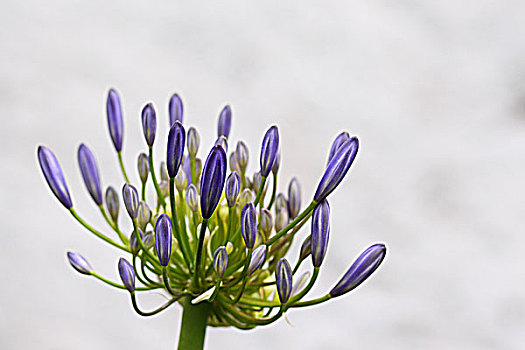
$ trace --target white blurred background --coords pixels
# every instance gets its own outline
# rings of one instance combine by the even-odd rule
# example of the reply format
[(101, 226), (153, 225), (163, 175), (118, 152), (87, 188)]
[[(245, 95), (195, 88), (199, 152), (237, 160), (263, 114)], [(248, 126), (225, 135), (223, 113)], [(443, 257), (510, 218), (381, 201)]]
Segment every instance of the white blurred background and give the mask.
[[(139, 121), (140, 107), (152, 100), (159, 110), (159, 141), (166, 138), (168, 96), (177, 91), (185, 102), (185, 124), (197, 126), (202, 136), (201, 158), (215, 138), (217, 116), (224, 103), (232, 104), (234, 120), (231, 141), (247, 140), (251, 151), (251, 170), (256, 170), (261, 137), (273, 122), (280, 126), (282, 154), (281, 190), (294, 175), (302, 182), (303, 203), (311, 198), (324, 166), (331, 141), (343, 129), (361, 137), (360, 154), (344, 182), (331, 197), (332, 226), (328, 254), (312, 296), (320, 296), (330, 289), (362, 249), (375, 242), (385, 242), (389, 249), (387, 258), (376, 274), (355, 292), (318, 307), (292, 311), (275, 324), (246, 332), (229, 329), (209, 329), (206, 349), (522, 349), (525, 343), (524, 200), (525, 158), (525, 4), (520, 1), (340, 1), (190, 2), (26, 1), (3, 0), (0, 13), (0, 146), (2, 170), (0, 190), (1, 233), (0, 256), (0, 349), (172, 349), (176, 344), (181, 315), (178, 306), (152, 319), (141, 319), (133, 311), (127, 294), (105, 286), (72, 270), (65, 258), (66, 249), (80, 252), (102, 273), (117, 281), (116, 263), (120, 253), (95, 239), (71, 218), (47, 188), (36, 161), (36, 146), (42, 143), (52, 148), (60, 158), (77, 210), (100, 229), (108, 231), (82, 183), (76, 162), (76, 148), (83, 141), (96, 153), (104, 183), (120, 188), (121, 178), (105, 121), (105, 96), (110, 86), (118, 89), (124, 102), (125, 117), (124, 161), (136, 182), (136, 155), (145, 148)], [(146, 309), (162, 302), (156, 295), (141, 301)], [(156, 145), (157, 160), (164, 156), (164, 146)]]

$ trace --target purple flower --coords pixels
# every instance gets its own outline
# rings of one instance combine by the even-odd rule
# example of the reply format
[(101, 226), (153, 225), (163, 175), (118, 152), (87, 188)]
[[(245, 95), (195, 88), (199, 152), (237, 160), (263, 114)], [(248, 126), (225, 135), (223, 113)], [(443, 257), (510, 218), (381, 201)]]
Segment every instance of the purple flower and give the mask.
[(206, 160), (202, 174), (200, 187), (201, 191), (201, 196), (200, 200), (201, 204), (201, 212), (204, 219), (209, 219), (213, 213), (220, 199), (224, 186), (226, 175), (226, 155), (221, 146), (214, 146), (211, 151)]
[(120, 98), (118, 94), (114, 89), (110, 89), (108, 93), (106, 105), (107, 117), (108, 125), (112, 141), (117, 152), (121, 152), (122, 148), (123, 136), (123, 118), (121, 105)]
[(302, 261), (308, 257), (311, 253), (312, 250), (311, 245), (311, 235), (309, 235), (303, 242), (300, 249), (300, 255), (299, 260)]
[(301, 207), (301, 190), (300, 185), (298, 180), (294, 177), (289, 184), (288, 189), (288, 199), (287, 206), (290, 219), (294, 219), (299, 214)]
[(186, 201), (188, 205), (193, 212), (197, 212), (199, 208), (198, 206), (199, 204), (199, 197), (197, 189), (195, 185), (191, 184), (187, 187), (186, 192)]
[(261, 244), (253, 250), (252, 256), (247, 270), (247, 276), (250, 276), (264, 264), (266, 258), (267, 246), (263, 244)]
[(314, 198), (315, 202), (320, 202), (330, 194), (339, 184), (345, 176), (354, 160), (358, 150), (359, 142), (356, 137), (352, 137), (352, 138), (344, 142), (337, 150), (333, 157), (328, 164), (328, 165), (315, 193)]
[(326, 253), (330, 230), (329, 223), (330, 207), (326, 199), (315, 206), (312, 216), (311, 237), (311, 248), (312, 260), (314, 267), (320, 267)]
[(246, 170), (247, 165), (249, 160), (249, 153), (248, 149), (246, 145), (243, 141), (238, 141), (235, 153), (237, 158), (235, 163), (237, 164), (241, 172)]
[(186, 136), (184, 127), (179, 121), (175, 121), (169, 132), (168, 138), (167, 149), (167, 167), (168, 173), (171, 178), (174, 178), (177, 174), (181, 165), (184, 153), (185, 141)]
[(281, 258), (277, 263), (275, 273), (277, 290), (280, 302), (284, 304), (288, 301), (292, 291), (293, 286), (292, 277), (292, 270), (290, 265), (286, 258)]
[(231, 126), (232, 116), (231, 107), (227, 104), (222, 110), (220, 113), (218, 120), (218, 136), (224, 136), (227, 138), (229, 137)]
[(39, 163), (45, 178), (53, 193), (64, 206), (69, 209), (73, 206), (66, 182), (60, 165), (57, 159), (51, 150), (44, 146), (39, 146), (37, 152)]
[(135, 289), (135, 274), (132, 265), (125, 259), (124, 258), (120, 258), (118, 264), (118, 268), (120, 277), (125, 287), (130, 293), (134, 293)]
[(228, 150), (228, 147), (227, 138), (224, 136), (219, 136), (216, 141), (215, 144), (215, 145), (219, 145), (224, 149), (227, 154)]
[(253, 202), (248, 202), (243, 208), (241, 212), (241, 228), (242, 234), (246, 247), (250, 249), (253, 248), (256, 240), (257, 228), (256, 214), (256, 210)]
[(275, 176), (277, 174), (280, 166), (281, 157), (280, 152), (280, 148), (277, 152), (277, 154), (272, 167), (272, 172)]
[(134, 186), (130, 185), (129, 183), (125, 183), (122, 190), (124, 204), (128, 213), (132, 219), (136, 218), (138, 214), (138, 209), (139, 199), (137, 191)]
[(183, 121), (183, 106), (182, 101), (178, 95), (179, 94), (173, 94), (169, 102), (169, 116), (170, 128), (174, 125), (176, 121), (179, 121), (182, 125)]
[(222, 247), (217, 248), (213, 256), (213, 267), (219, 279), (222, 279), (226, 270), (228, 263), (228, 257), (226, 249), (224, 246), (220, 246)]
[(88, 147), (81, 143), (78, 150), (78, 161), (82, 177), (84, 181), (86, 187), (91, 196), (95, 202), (98, 206), (102, 205), (103, 201), (101, 186), (100, 181), (99, 173), (96, 161), (93, 154)]
[(336, 297), (346, 293), (354, 289), (367, 279), (379, 266), (385, 257), (386, 251), (386, 246), (383, 244), (374, 244), (363, 252), (351, 266), (342, 278), (330, 292), (329, 295), (332, 297)]
[(140, 153), (137, 160), (137, 166), (140, 179), (142, 184), (146, 182), (149, 175), (149, 160), (148, 156), (144, 153)]
[(235, 171), (233, 171), (228, 177), (226, 181), (225, 190), (225, 195), (229, 207), (233, 207), (234, 206), (240, 190), (240, 178), (239, 174)]
[(90, 275), (93, 270), (93, 269), (87, 260), (81, 255), (77, 253), (71, 252), (67, 252), (67, 257), (72, 267), (81, 274)]
[(155, 227), (155, 236), (156, 248), (160, 264), (163, 266), (168, 266), (171, 254), (172, 240), (172, 226), (170, 218), (167, 214), (161, 214), (157, 220)]
[(117, 192), (113, 187), (109, 186), (108, 187), (105, 194), (105, 201), (107, 209), (112, 219), (116, 222), (118, 218), (119, 208), (119, 200)]
[(273, 165), (276, 159), (279, 148), (279, 135), (277, 126), (273, 125), (275, 126), (270, 127), (266, 133), (263, 140), (260, 157), (261, 175), (265, 177), (269, 175), (272, 170)]
[(343, 143), (350, 139), (350, 136), (348, 132), (344, 131), (337, 136), (333, 142), (330, 150), (328, 159), (327, 164), (328, 165), (334, 156), (337, 151)]
[(142, 124), (144, 136), (149, 147), (153, 146), (156, 134), (156, 113), (154, 108), (152, 104), (148, 102), (144, 107), (142, 111)]

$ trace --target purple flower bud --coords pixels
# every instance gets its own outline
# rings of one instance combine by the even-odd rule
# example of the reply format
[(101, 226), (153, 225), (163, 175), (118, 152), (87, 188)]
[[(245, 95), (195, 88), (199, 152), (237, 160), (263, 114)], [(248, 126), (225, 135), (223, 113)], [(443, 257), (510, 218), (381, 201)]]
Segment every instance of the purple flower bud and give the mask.
[(257, 230), (256, 211), (255, 206), (253, 202), (248, 202), (243, 208), (241, 212), (241, 228), (242, 234), (246, 247), (250, 249), (253, 248), (256, 240)]
[(81, 173), (86, 187), (91, 196), (95, 202), (98, 206), (102, 205), (103, 201), (102, 193), (99, 174), (98, 168), (93, 154), (88, 147), (81, 143), (78, 150), (78, 161)]
[(230, 169), (233, 173), (233, 171), (237, 171), (239, 174), (241, 171), (241, 170), (237, 162), (237, 156), (236, 151), (233, 151), (230, 155), (229, 159)]
[[(133, 230), (130, 236), (129, 242), (130, 246), (131, 253), (134, 255), (135, 255), (139, 252), (141, 248), (139, 243), (137, 239), (135, 230)], [(139, 227), (137, 231), (138, 231), (140, 236), (144, 244), (144, 236), (143, 232)]]
[(235, 171), (233, 171), (228, 177), (226, 181), (225, 190), (225, 195), (229, 207), (233, 207), (234, 206), (240, 190), (240, 178), (239, 174)]
[(156, 134), (156, 113), (154, 108), (152, 104), (148, 102), (144, 107), (142, 111), (142, 124), (144, 136), (149, 147), (153, 146)]
[(265, 177), (269, 175), (271, 171), (279, 150), (279, 135), (277, 126), (273, 125), (275, 126), (270, 127), (266, 133), (263, 140), (260, 157), (261, 175)]
[(312, 249), (311, 248), (311, 235), (309, 235), (303, 242), (300, 249), (300, 255), (299, 260), (302, 261), (308, 257), (311, 253)]
[(149, 207), (146, 202), (142, 201), (140, 201), (138, 206), (137, 217), (137, 223), (139, 227), (143, 230), (144, 230), (151, 219), (152, 213), (151, 209)]
[(268, 239), (272, 230), (273, 226), (273, 218), (271, 213), (268, 209), (264, 208), (261, 210), (260, 217), (260, 227), (266, 239)]
[(262, 244), (258, 246), (253, 250), (252, 255), (247, 271), (247, 275), (250, 276), (264, 264), (266, 258), (267, 246), (263, 244)]
[(201, 191), (201, 196), (200, 200), (201, 204), (201, 212), (204, 219), (209, 219), (213, 213), (221, 197), (224, 186), (226, 175), (226, 155), (221, 146), (214, 146), (206, 160), (201, 178), (201, 183), (200, 187)]
[[(255, 172), (253, 175), (253, 180), (251, 183), (252, 188), (256, 194), (257, 193), (258, 193), (260, 186), (262, 182), (262, 174), (259, 172)], [(262, 193), (262, 198), (264, 198), (266, 190), (266, 185)]]
[(108, 93), (106, 105), (107, 117), (108, 125), (112, 141), (117, 152), (120, 152), (122, 149), (123, 135), (123, 118), (121, 105), (120, 98), (118, 94), (114, 89), (110, 89)]
[(187, 188), (186, 193), (186, 201), (188, 205), (193, 212), (197, 212), (199, 208), (199, 197), (197, 189), (194, 184), (190, 184)]
[(336, 297), (346, 293), (354, 289), (367, 279), (379, 266), (385, 257), (386, 252), (386, 248), (384, 244), (374, 244), (363, 252), (351, 266), (342, 278), (330, 292), (329, 295), (332, 297)]
[(327, 164), (328, 165), (341, 145), (345, 142), (350, 139), (350, 135), (345, 131), (343, 131), (337, 136), (333, 142), (330, 150), (328, 159)]
[(227, 138), (229, 137), (231, 126), (232, 116), (231, 107), (227, 104), (222, 110), (220, 113), (218, 121), (218, 136), (224, 136)]
[(223, 277), (228, 264), (228, 257), (226, 248), (223, 246), (219, 246), (221, 247), (217, 248), (213, 256), (213, 267), (219, 279), (222, 279)]
[(147, 249), (151, 249), (153, 247), (153, 243), (154, 239), (153, 231), (148, 231), (144, 234), (143, 239), (143, 243)]
[(279, 232), (288, 224), (289, 220), (288, 212), (286, 208), (282, 208), (277, 212), (275, 220), (275, 228), (276, 232)]
[(122, 194), (123, 192), (123, 200), (127, 211), (131, 218), (136, 218), (138, 213), (138, 207), (139, 199), (137, 191), (134, 186), (133, 186), (128, 183), (126, 183), (123, 187)]
[(291, 181), (288, 188), (288, 210), (290, 219), (294, 219), (299, 214), (301, 207), (301, 190), (300, 185), (298, 180), (294, 177)]
[(286, 209), (287, 212), (288, 210), (288, 203), (284, 195), (285, 194), (279, 193), (276, 198), (275, 203), (275, 210), (277, 214), (280, 210), (282, 208)]
[(149, 160), (148, 156), (144, 153), (140, 153), (138, 157), (137, 164), (139, 176), (143, 185), (146, 182), (149, 175)]
[(120, 258), (118, 264), (118, 268), (120, 277), (125, 287), (130, 293), (134, 293), (135, 289), (135, 274), (132, 265), (124, 258)]
[(274, 162), (272, 168), (272, 172), (275, 176), (277, 174), (280, 166), (281, 157), (280, 152), (280, 148), (277, 152), (277, 154)]
[(176, 187), (179, 192), (183, 191), (186, 187), (188, 182), (186, 176), (185, 171), (181, 171), (183, 170), (179, 171), (178, 172), (175, 178), (175, 185)]
[(219, 145), (224, 149), (227, 154), (228, 150), (228, 147), (227, 138), (224, 136), (219, 136), (216, 141), (215, 144), (215, 145)]
[(169, 114), (170, 128), (174, 125), (176, 121), (183, 123), (183, 105), (182, 101), (178, 95), (179, 94), (173, 94), (169, 102)]
[(93, 270), (93, 269), (87, 260), (81, 255), (77, 253), (71, 252), (67, 252), (67, 257), (72, 267), (81, 274), (90, 275)]
[(194, 127), (190, 127), (187, 134), (187, 143), (188, 153), (192, 158), (196, 157), (200, 144), (200, 136), (198, 132)]
[(62, 170), (57, 159), (51, 150), (44, 146), (39, 146), (37, 152), (39, 163), (45, 178), (53, 193), (64, 206), (69, 210), (72, 206), (72, 202)]
[(246, 170), (248, 164), (249, 158), (249, 153), (248, 149), (246, 145), (243, 141), (238, 141), (235, 153), (237, 157), (236, 162), (236, 163), (241, 171), (241, 172), (245, 170)]
[(161, 214), (158, 219), (155, 226), (155, 236), (156, 248), (160, 264), (163, 266), (168, 266), (171, 254), (172, 242), (172, 226), (170, 218), (167, 214)]
[(330, 161), (320, 182), (313, 199), (317, 202), (321, 201), (329, 195), (339, 184), (345, 176), (354, 160), (358, 150), (359, 142), (356, 137), (352, 137), (352, 138), (344, 142), (337, 150), (333, 157)]
[(107, 210), (109, 213), (114, 222), (116, 222), (118, 218), (119, 210), (119, 200), (117, 191), (116, 191), (113, 187), (109, 186), (106, 191), (105, 196), (105, 202)]
[(181, 123), (176, 120), (169, 132), (168, 138), (167, 151), (167, 165), (169, 176), (173, 179), (177, 174), (183, 159), (186, 135), (185, 134), (185, 130)]
[(277, 290), (280, 302), (284, 304), (288, 301), (292, 291), (293, 286), (292, 277), (292, 270), (290, 265), (286, 258), (281, 258), (277, 263), (275, 272), (276, 278), (276, 282)]
[(330, 207), (327, 200), (325, 199), (314, 207), (312, 216), (311, 237), (311, 248), (312, 260), (314, 267), (319, 267), (322, 263), (326, 252), (329, 236), (330, 229), (329, 224)]

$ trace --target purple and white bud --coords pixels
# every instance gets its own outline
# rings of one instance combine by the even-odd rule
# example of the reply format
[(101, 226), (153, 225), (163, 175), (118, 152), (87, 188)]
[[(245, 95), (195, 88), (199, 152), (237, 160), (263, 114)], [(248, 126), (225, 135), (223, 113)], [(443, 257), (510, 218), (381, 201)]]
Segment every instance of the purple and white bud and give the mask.
[(300, 249), (300, 253), (299, 260), (302, 261), (305, 259), (310, 255), (312, 250), (311, 245), (311, 235), (309, 235), (303, 242)]
[(134, 186), (133, 186), (128, 183), (126, 183), (123, 187), (122, 193), (123, 195), (123, 200), (127, 211), (130, 217), (133, 219), (137, 217), (138, 211), (139, 197), (137, 191)]
[(264, 137), (261, 150), (260, 160), (261, 174), (263, 177), (267, 177), (271, 171), (279, 150), (279, 135), (277, 126), (274, 125), (268, 129)]
[(156, 133), (156, 113), (154, 108), (152, 104), (148, 102), (144, 107), (142, 111), (142, 124), (144, 136), (147, 143), (149, 147), (152, 147), (155, 139)]
[(86, 187), (92, 198), (98, 206), (102, 205), (103, 201), (100, 179), (98, 168), (95, 158), (93, 154), (89, 148), (85, 144), (80, 144), (78, 151), (78, 160), (80, 171)]
[(289, 221), (288, 210), (285, 208), (281, 208), (277, 213), (275, 218), (275, 222), (274, 227), (275, 225), (275, 230), (277, 233), (281, 231), (288, 223)]
[(71, 209), (72, 203), (68, 188), (60, 165), (55, 155), (51, 150), (44, 146), (39, 146), (37, 151), (38, 159), (41, 169), (48, 184), (54, 194), (57, 198), (67, 209)]
[(227, 154), (228, 150), (228, 147), (227, 138), (224, 136), (219, 136), (216, 141), (215, 144), (215, 145), (219, 145), (224, 149)]
[(281, 157), (280, 150), (278, 150), (275, 160), (272, 167), (272, 172), (275, 176), (277, 174), (280, 166)]
[(366, 280), (379, 266), (383, 260), (386, 254), (386, 246), (383, 244), (374, 244), (363, 252), (351, 266), (345, 274), (332, 290), (328, 293), (332, 297), (336, 297), (346, 293), (354, 289)]
[(247, 276), (251, 275), (263, 265), (266, 259), (267, 247), (266, 245), (262, 244), (261, 244), (254, 249), (252, 253), (251, 259), (247, 270)]
[(111, 186), (108, 186), (108, 187), (105, 193), (105, 202), (107, 210), (111, 217), (114, 222), (117, 222), (119, 211), (119, 200), (117, 191)]
[(229, 137), (231, 127), (232, 117), (231, 107), (227, 104), (221, 111), (218, 120), (218, 136), (223, 136), (227, 138)]
[(187, 187), (186, 194), (186, 201), (192, 212), (197, 212), (199, 209), (199, 195), (196, 187), (192, 184), (191, 184)]
[(226, 155), (221, 146), (214, 146), (206, 160), (201, 178), (201, 183), (200, 187), (201, 191), (201, 195), (200, 199), (201, 205), (201, 212), (204, 219), (209, 219), (217, 206), (222, 194), (226, 176), (226, 170), (227, 166), (226, 161)]
[(142, 184), (146, 183), (147, 179), (149, 175), (149, 160), (148, 156), (144, 153), (140, 153), (137, 160), (137, 166), (140, 179)]
[[(132, 254), (135, 255), (139, 252), (141, 248), (137, 238), (135, 230), (134, 229), (130, 235), (129, 241), (130, 249)], [(139, 227), (137, 230), (139, 233), (140, 237), (144, 244), (144, 236), (143, 232)]]
[(175, 179), (175, 184), (176, 188), (179, 192), (184, 191), (187, 185), (187, 181), (186, 176), (184, 171), (179, 171), (176, 176)]
[(124, 258), (120, 258), (118, 264), (118, 269), (120, 277), (125, 287), (130, 293), (134, 293), (135, 289), (135, 274), (132, 265)]
[(261, 210), (260, 217), (260, 227), (265, 239), (268, 239), (270, 235), (273, 228), (273, 218), (271, 213), (268, 209), (264, 208)]
[(314, 207), (312, 216), (311, 237), (311, 246), (312, 262), (314, 267), (320, 267), (326, 253), (329, 237), (330, 228), (329, 223), (330, 207), (327, 200), (325, 199)]
[(254, 247), (257, 235), (257, 222), (256, 217), (257, 215), (255, 206), (253, 202), (248, 202), (243, 208), (241, 212), (241, 230), (242, 234), (246, 247), (250, 249)]
[(147, 225), (150, 221), (151, 220), (152, 212), (146, 202), (142, 201), (140, 201), (138, 206), (137, 217), (137, 223), (140, 229), (145, 230), (145, 229)]
[(114, 89), (110, 89), (107, 98), (106, 107), (108, 126), (111, 138), (115, 148), (117, 152), (121, 152), (122, 148), (123, 138), (123, 118), (121, 105), (120, 98), (118, 94)]
[(350, 136), (348, 132), (344, 131), (343, 131), (336, 137), (332, 144), (327, 162), (327, 166), (328, 165), (334, 156), (337, 151), (343, 143), (350, 139)]
[(188, 153), (191, 158), (195, 158), (199, 148), (200, 144), (200, 136), (198, 132), (194, 127), (190, 127), (187, 134), (187, 145)]
[(171, 98), (170, 99), (168, 108), (169, 110), (169, 122), (170, 128), (174, 125), (176, 121), (179, 121), (182, 125), (183, 121), (183, 104), (181, 99), (178, 94), (173, 94)]
[(339, 184), (347, 173), (357, 154), (359, 146), (359, 142), (356, 137), (352, 137), (341, 145), (337, 150), (328, 164), (324, 174), (319, 184), (314, 197), (315, 202), (319, 202), (326, 198)]
[(290, 265), (286, 258), (281, 258), (277, 263), (275, 273), (277, 290), (280, 302), (283, 304), (287, 303), (290, 297), (293, 287), (292, 274), (292, 270)]
[(163, 266), (168, 266), (171, 254), (172, 242), (172, 226), (170, 218), (167, 214), (161, 214), (158, 219), (155, 226), (155, 237), (156, 249), (160, 264)]
[(247, 167), (249, 159), (249, 153), (248, 149), (246, 145), (243, 141), (238, 141), (235, 152), (237, 159), (236, 158), (236, 163), (238, 166), (241, 172), (245, 171)]
[(77, 253), (71, 252), (67, 252), (67, 257), (69, 262), (73, 268), (77, 271), (82, 274), (89, 275), (93, 272), (93, 269), (87, 260), (81, 255)]
[(240, 178), (239, 174), (235, 171), (233, 171), (228, 177), (226, 181), (225, 188), (225, 195), (229, 207), (233, 207), (239, 194), (240, 188)]
[(175, 121), (169, 132), (168, 138), (167, 151), (167, 170), (171, 178), (175, 177), (178, 172), (183, 159), (186, 136), (184, 128), (180, 122)]
[(288, 210), (290, 219), (294, 219), (299, 214), (301, 207), (301, 190), (300, 185), (298, 180), (294, 177), (291, 181), (288, 188)]
[(234, 151), (230, 154), (229, 159), (229, 163), (231, 172), (235, 171), (239, 173), (241, 172), (241, 170), (237, 162), (237, 156), (236, 151)]
[(221, 247), (217, 248), (213, 256), (213, 267), (215, 272), (220, 280), (222, 280), (228, 264), (228, 257), (226, 248), (223, 246), (219, 246)]

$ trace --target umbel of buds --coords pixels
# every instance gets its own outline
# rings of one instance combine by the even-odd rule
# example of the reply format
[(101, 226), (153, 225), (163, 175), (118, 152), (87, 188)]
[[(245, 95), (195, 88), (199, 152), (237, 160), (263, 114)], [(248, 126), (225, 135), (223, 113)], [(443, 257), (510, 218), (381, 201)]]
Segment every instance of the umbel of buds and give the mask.
[[(258, 163), (252, 161), (255, 172), (249, 173), (250, 150), (242, 139), (231, 144), (232, 110), (228, 104), (218, 113), (217, 138), (204, 143), (213, 147), (202, 150), (199, 133), (195, 127), (183, 125), (183, 104), (180, 96), (174, 93), (168, 101), (168, 116), (158, 116), (165, 121), (157, 124), (157, 114), (152, 103), (147, 103), (137, 115), (146, 143), (142, 152), (135, 159), (139, 182), (137, 188), (129, 181), (123, 156), (124, 117), (120, 97), (113, 88), (107, 95), (106, 108), (109, 132), (122, 174), (122, 182), (104, 186), (95, 155), (84, 143), (79, 146), (77, 155), (80, 174), (90, 197), (98, 208), (111, 234), (99, 231), (100, 225), (90, 225), (75, 210), (62, 169), (54, 153), (45, 146), (38, 146), (37, 157), (44, 177), (55, 197), (85, 229), (124, 254), (118, 261), (119, 282), (100, 276), (80, 253), (67, 252), (67, 259), (76, 272), (95, 278), (109, 286), (129, 292), (134, 310), (141, 316), (152, 316), (177, 303), (184, 309), (178, 349), (202, 349), (207, 326), (249, 329), (274, 322), (291, 309), (319, 304), (348, 293), (363, 283), (380, 265), (387, 252), (383, 243), (373, 244), (361, 254), (329, 292), (317, 298), (307, 298), (316, 281), (327, 252), (330, 232), (330, 206), (327, 199), (341, 183), (356, 158), (359, 147), (359, 138), (342, 131), (330, 146), (327, 165), (319, 171), (320, 179), (314, 195), (309, 198), (302, 195), (299, 179), (294, 176), (283, 191), (278, 189), (279, 170), (286, 166), (281, 160), (279, 129), (274, 125), (261, 134)], [(138, 292), (163, 290), (169, 301), (152, 311), (142, 311), (137, 300)], [(166, 151), (166, 157), (160, 163), (153, 160), (153, 147)], [(159, 145), (157, 126), (169, 130), (167, 140)], [(297, 238), (302, 244), (296, 254), (287, 255)], [(331, 240), (341, 242), (337, 227)], [(122, 202), (126, 211), (119, 210)]]

